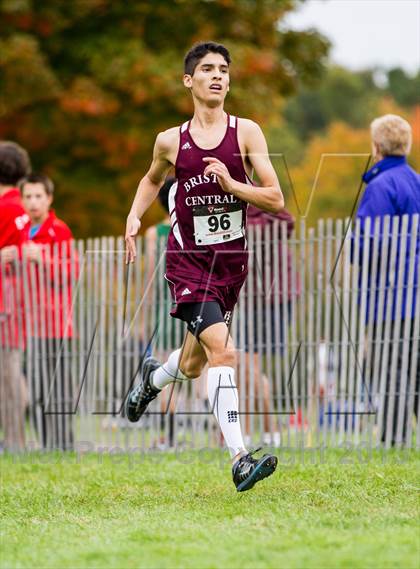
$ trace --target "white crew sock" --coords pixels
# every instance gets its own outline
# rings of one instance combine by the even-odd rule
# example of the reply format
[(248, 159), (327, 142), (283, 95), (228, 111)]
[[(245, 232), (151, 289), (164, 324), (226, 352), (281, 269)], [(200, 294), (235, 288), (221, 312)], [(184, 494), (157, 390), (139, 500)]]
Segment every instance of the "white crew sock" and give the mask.
[(245, 451), (245, 447), (242, 435), (239, 418), (238, 395), (234, 377), (235, 371), (232, 367), (224, 366), (212, 367), (208, 369), (208, 396), (211, 408), (218, 422), (232, 458), (241, 452)]
[(165, 386), (178, 380), (184, 380), (188, 379), (179, 369), (178, 367), (181, 353), (181, 349), (178, 349), (170, 354), (167, 362), (155, 370), (151, 376), (151, 382), (153, 386), (157, 389), (162, 390)]

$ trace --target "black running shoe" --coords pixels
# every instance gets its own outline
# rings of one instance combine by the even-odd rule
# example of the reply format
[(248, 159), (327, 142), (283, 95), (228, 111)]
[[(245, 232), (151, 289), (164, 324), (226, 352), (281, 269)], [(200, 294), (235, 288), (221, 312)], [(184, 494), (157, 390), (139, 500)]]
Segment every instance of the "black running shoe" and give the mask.
[(141, 418), (150, 402), (154, 400), (160, 392), (162, 391), (153, 387), (150, 382), (150, 374), (162, 365), (157, 360), (152, 357), (147, 357), (143, 362), (141, 370), (141, 374), (140, 383), (136, 386), (132, 388), (127, 397), (125, 407), (126, 418), (131, 422), (136, 422)]
[(273, 474), (277, 466), (278, 458), (273, 455), (265, 454), (261, 459), (253, 459), (252, 455), (262, 449), (259, 448), (243, 456), (233, 465), (232, 470), (233, 481), (238, 492), (241, 492), (249, 490), (259, 481)]

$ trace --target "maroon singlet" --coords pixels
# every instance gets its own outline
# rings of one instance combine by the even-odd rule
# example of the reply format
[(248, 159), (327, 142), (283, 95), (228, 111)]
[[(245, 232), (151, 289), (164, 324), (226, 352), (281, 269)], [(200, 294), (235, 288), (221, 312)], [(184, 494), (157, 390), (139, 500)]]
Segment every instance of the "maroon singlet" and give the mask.
[(248, 256), (245, 235), (247, 203), (222, 190), (215, 175), (204, 176), (204, 170), (208, 163), (203, 161), (203, 157), (215, 157), (225, 164), (234, 180), (245, 183), (250, 183), (245, 171), (238, 142), (237, 131), (237, 117), (227, 115), (226, 133), (219, 145), (212, 149), (202, 149), (196, 145), (189, 130), (191, 120), (180, 127), (180, 142), (175, 167), (177, 182), (171, 189), (169, 196), (169, 209), (171, 220), (171, 230), (168, 238), (166, 268), (166, 275), (175, 302), (196, 302), (202, 300), (200, 291), (205, 284), (207, 291), (216, 289), (223, 290), (232, 287), (239, 290), (246, 277)]

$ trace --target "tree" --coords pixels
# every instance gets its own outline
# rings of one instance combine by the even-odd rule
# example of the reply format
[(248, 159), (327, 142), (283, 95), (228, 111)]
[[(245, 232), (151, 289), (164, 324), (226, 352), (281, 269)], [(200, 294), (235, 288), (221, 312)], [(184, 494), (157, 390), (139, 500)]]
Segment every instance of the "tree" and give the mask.
[[(191, 112), (191, 101), (182, 84), (182, 61), (185, 51), (196, 41), (209, 38), (226, 43), (233, 56), (232, 77), (233, 88), (228, 101), (228, 111), (253, 118), (268, 126), (278, 124), (284, 97), (295, 93), (302, 83), (311, 83), (321, 75), (328, 49), (328, 40), (313, 32), (295, 32), (279, 29), (279, 20), (296, 5), (296, 0), (171, 0), (114, 2), (110, 0), (75, 0), (69, 3), (52, 0), (6, 0), (0, 9), (2, 36), (0, 47), (0, 137), (14, 139), (28, 149), (36, 168), (52, 176), (57, 186), (56, 207), (62, 212), (78, 237), (122, 233), (127, 212), (140, 176), (145, 173), (151, 155), (153, 142), (158, 132), (184, 121)], [(142, 225), (144, 229), (160, 215), (156, 207)]]
[(411, 77), (401, 68), (393, 68), (387, 73), (388, 81), (388, 91), (398, 104), (402, 106), (413, 107), (411, 106), (420, 105), (420, 70), (415, 76)]
[(327, 128), (330, 123), (337, 121), (345, 122), (356, 128), (363, 127), (375, 113), (379, 99), (382, 94), (381, 90), (374, 84), (373, 71), (353, 72), (338, 66), (329, 67), (322, 81), (317, 88), (303, 88), (296, 96), (291, 98), (287, 103), (284, 110), (284, 117), (292, 129), (299, 135), (302, 140), (308, 140), (311, 135)]
[[(366, 168), (373, 164), (369, 157), (371, 150), (369, 120), (363, 129), (356, 129), (349, 125), (341, 122), (332, 122), (325, 132), (313, 137), (307, 146), (299, 164), (293, 165), (290, 169), (290, 176), (293, 186), (294, 196), (287, 178), (283, 176), (283, 186), (286, 192), (288, 205), (296, 216), (307, 214), (308, 223), (313, 226), (319, 218), (344, 218), (351, 215), (358, 198), (358, 193), (361, 188), (361, 178)], [(377, 116), (391, 113), (400, 115), (410, 123), (413, 133), (413, 147), (408, 162), (418, 171), (420, 167), (420, 106), (413, 109), (411, 113), (406, 112), (391, 99), (383, 98), (378, 103)]]
[[(344, 218), (351, 215), (361, 184), (361, 177), (368, 164), (370, 149), (370, 134), (368, 129), (355, 129), (345, 123), (333, 122), (323, 135), (315, 136), (308, 145), (301, 164), (292, 168), (290, 173), (297, 202), (293, 212), (298, 216), (307, 216), (308, 224), (313, 226), (319, 218)], [(294, 206), (293, 201), (289, 199), (289, 203)]]

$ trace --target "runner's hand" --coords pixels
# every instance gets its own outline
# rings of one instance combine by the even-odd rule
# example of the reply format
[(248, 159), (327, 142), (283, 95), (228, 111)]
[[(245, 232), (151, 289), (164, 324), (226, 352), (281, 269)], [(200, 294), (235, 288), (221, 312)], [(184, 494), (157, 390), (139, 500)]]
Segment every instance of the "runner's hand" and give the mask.
[(232, 188), (233, 180), (225, 164), (216, 158), (212, 157), (206, 157), (202, 160), (208, 163), (204, 171), (204, 175), (215, 174), (217, 177), (218, 182), (223, 190), (230, 193), (232, 192)]
[(135, 237), (140, 229), (141, 225), (140, 219), (134, 215), (129, 215), (127, 219), (125, 238), (126, 246), (126, 264), (133, 263), (136, 257), (136, 252)]

